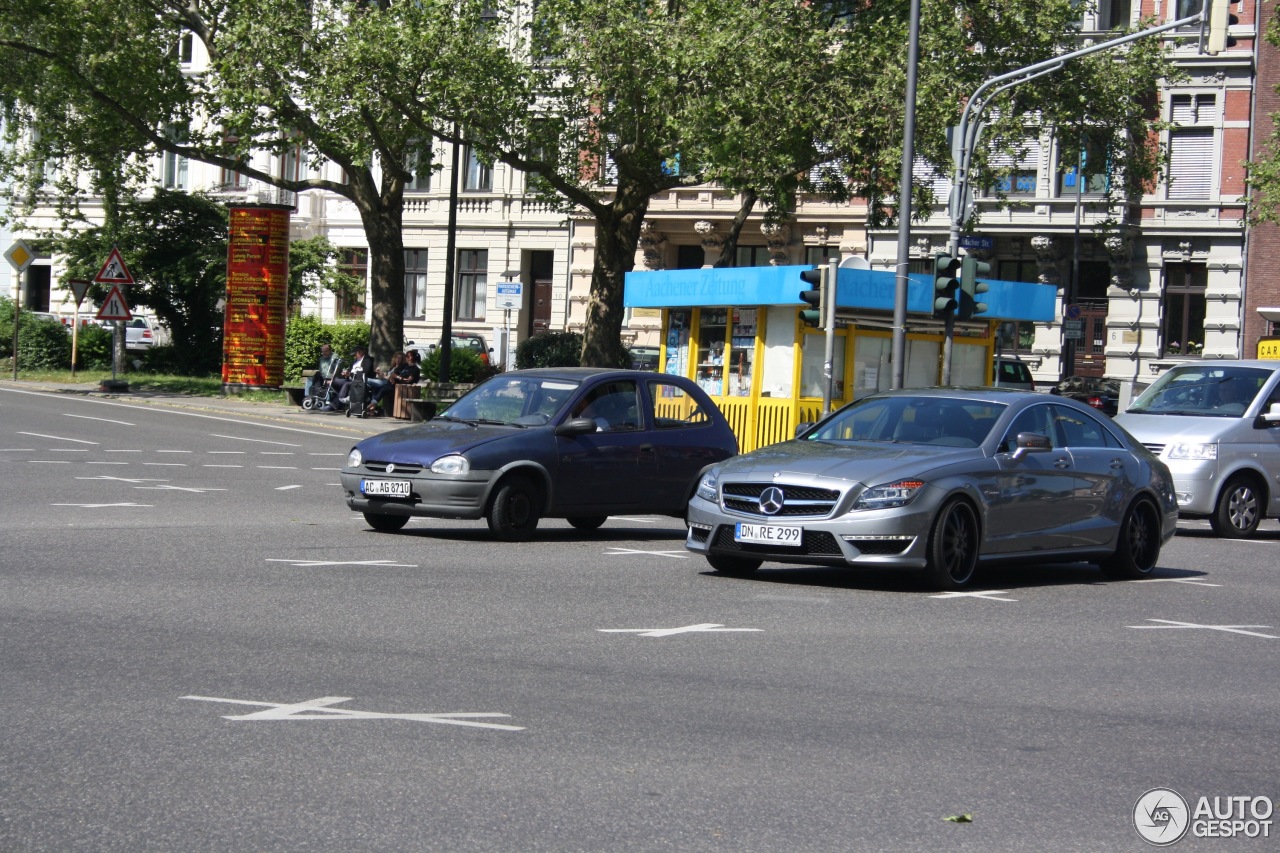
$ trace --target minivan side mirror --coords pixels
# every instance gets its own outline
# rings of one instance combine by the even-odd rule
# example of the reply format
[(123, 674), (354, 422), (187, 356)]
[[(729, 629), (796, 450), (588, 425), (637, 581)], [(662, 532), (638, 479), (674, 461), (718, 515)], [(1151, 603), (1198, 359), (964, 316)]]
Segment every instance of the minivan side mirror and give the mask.
[(1270, 409), (1262, 413), (1259, 417), (1267, 425), (1272, 425), (1280, 423), (1280, 402), (1271, 403)]

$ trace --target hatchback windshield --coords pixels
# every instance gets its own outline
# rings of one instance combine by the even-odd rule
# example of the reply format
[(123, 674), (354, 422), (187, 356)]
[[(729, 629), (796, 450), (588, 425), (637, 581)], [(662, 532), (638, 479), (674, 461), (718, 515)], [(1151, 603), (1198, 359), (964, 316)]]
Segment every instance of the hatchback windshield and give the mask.
[(976, 447), (982, 443), (1005, 408), (1004, 404), (935, 397), (892, 396), (867, 398), (842, 410), (806, 436), (806, 440), (839, 441), (879, 441), (928, 444), (957, 447)]
[(571, 380), (543, 378), (512, 378), (497, 375), (465, 395), (443, 412), (439, 417), (468, 421), (514, 424), (524, 426), (536, 426), (545, 424), (552, 420), (579, 386), (577, 382)]
[(1242, 416), (1270, 376), (1270, 371), (1250, 367), (1206, 365), (1179, 366), (1164, 374), (1129, 407), (1128, 412), (1168, 415), (1191, 415), (1211, 417), (1237, 417)]

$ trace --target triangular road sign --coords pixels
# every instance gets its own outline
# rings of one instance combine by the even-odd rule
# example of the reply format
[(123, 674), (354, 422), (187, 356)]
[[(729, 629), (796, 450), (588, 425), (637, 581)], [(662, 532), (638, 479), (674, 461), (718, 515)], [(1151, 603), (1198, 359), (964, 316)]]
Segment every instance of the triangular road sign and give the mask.
[(108, 258), (95, 277), (94, 282), (102, 284), (122, 284), (126, 285), (133, 284), (134, 280), (117, 248), (113, 247)]
[(86, 295), (91, 282), (84, 279), (69, 279), (68, 284), (76, 299), (77, 308), (82, 303)]
[(132, 316), (126, 301), (118, 285), (113, 285), (96, 316), (98, 320), (119, 321), (128, 321)]

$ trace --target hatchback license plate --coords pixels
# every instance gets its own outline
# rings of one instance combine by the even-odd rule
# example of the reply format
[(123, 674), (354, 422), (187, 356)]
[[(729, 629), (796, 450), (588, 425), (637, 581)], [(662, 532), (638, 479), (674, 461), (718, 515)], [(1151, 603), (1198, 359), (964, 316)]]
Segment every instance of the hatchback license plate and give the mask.
[(802, 545), (802, 538), (803, 528), (799, 526), (764, 525), (745, 523), (738, 523), (735, 527), (735, 541), (759, 544), (769, 544), (798, 547)]
[(367, 496), (406, 498), (410, 497), (411, 491), (411, 483), (406, 480), (375, 480), (363, 479), (361, 483), (361, 492)]

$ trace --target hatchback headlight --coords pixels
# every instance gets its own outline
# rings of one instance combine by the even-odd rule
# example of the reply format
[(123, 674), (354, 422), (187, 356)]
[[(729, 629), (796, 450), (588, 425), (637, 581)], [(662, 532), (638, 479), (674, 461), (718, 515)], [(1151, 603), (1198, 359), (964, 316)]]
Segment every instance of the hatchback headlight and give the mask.
[(437, 459), (431, 466), (431, 473), (449, 475), (467, 475), (470, 470), (470, 462), (465, 456), (457, 455), (449, 455)]
[(699, 483), (696, 492), (697, 496), (709, 502), (716, 503), (718, 500), (718, 471), (712, 470), (704, 474)]
[(1170, 445), (1168, 459), (1179, 459), (1205, 461), (1212, 461), (1218, 458), (1218, 447), (1216, 443), (1180, 443)]
[(358, 467), (362, 464), (363, 458), (361, 452), (358, 448), (353, 448), (349, 454), (346, 461), (347, 467)]
[(879, 509), (900, 507), (908, 504), (923, 490), (925, 482), (917, 480), (900, 480), (892, 483), (879, 485), (865, 490), (854, 504), (854, 509)]

